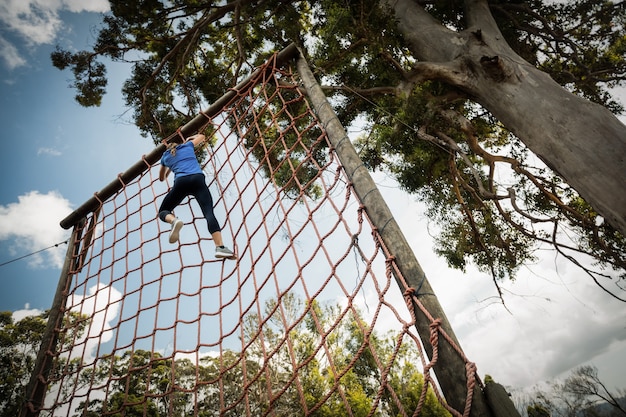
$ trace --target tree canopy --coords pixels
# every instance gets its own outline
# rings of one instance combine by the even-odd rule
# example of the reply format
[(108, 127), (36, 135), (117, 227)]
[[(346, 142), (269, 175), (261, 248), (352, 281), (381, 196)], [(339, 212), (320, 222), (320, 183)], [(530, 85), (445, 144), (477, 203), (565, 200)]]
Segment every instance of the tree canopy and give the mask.
[(598, 417), (605, 416), (610, 417), (626, 415), (626, 391), (623, 389), (613, 392), (599, 379), (597, 367), (590, 365), (583, 365), (571, 371), (564, 381), (553, 381), (548, 390), (544, 387), (537, 388), (530, 403), (527, 407), (528, 417), (540, 417), (547, 416), (560, 417), (581, 416)]
[(25, 397), (26, 387), (33, 369), (37, 351), (46, 326), (47, 312), (36, 316), (28, 316), (16, 322), (13, 317), (11, 312), (0, 312), (0, 417), (13, 417), (19, 415)]
[[(383, 334), (367, 327), (357, 310), (345, 315), (339, 305), (313, 303), (305, 319), (287, 329), (281, 319), (276, 299), (266, 301), (263, 317), (250, 313), (243, 318), (243, 338), (250, 343), (242, 353), (226, 349), (216, 356), (203, 351), (195, 362), (185, 357), (177, 358), (135, 348), (113, 354), (102, 353), (96, 362), (84, 363), (78, 357), (69, 362), (59, 357), (53, 367), (48, 394), (64, 407), (69, 407), (68, 415), (81, 416), (119, 415), (132, 416), (177, 416), (262, 415), (271, 414), (289, 416), (307, 415), (333, 417), (346, 416), (381, 416), (410, 415), (420, 408), (422, 416), (446, 417), (451, 415), (439, 401), (419, 368), (419, 352), (411, 340), (400, 345), (396, 330)], [(25, 390), (45, 325), (44, 315), (13, 321), (10, 313), (1, 313), (0, 329), (3, 343), (0, 347), (0, 359), (4, 365), (0, 377), (0, 390), (4, 395), (0, 405), (0, 416), (18, 416), (25, 398)], [(281, 301), (283, 313), (288, 317), (298, 317), (305, 307), (302, 299), (288, 292)], [(325, 334), (320, 334), (314, 320), (335, 328)], [(71, 344), (73, 334), (60, 342)], [(56, 415), (54, 407), (45, 411)]]
[(623, 84), (626, 74), (625, 2), (584, 0), (566, 2), (477, 0), (393, 1), (354, 0), (332, 1), (240, 0), (214, 2), (141, 0), (134, 2), (112, 1), (91, 51), (69, 51), (60, 47), (51, 55), (54, 66), (74, 71), (77, 102), (85, 106), (98, 106), (107, 87), (106, 62), (124, 61), (133, 65), (122, 91), (141, 132), (158, 143), (244, 78), (271, 53), (295, 42), (325, 87), (344, 126), (357, 123), (367, 132), (354, 141), (369, 169), (386, 171), (427, 206), (428, 217), (436, 224), (436, 251), (453, 267), (463, 269), (470, 263), (492, 275), (496, 287), (503, 278), (514, 278), (519, 266), (535, 260), (536, 249), (550, 247), (582, 268), (604, 290), (625, 302), (626, 203), (623, 182), (626, 155), (626, 128), (614, 115), (625, 110), (610, 90)]
[[(109, 386), (109, 394), (105, 400), (96, 399), (82, 402), (76, 410), (78, 415), (99, 416), (104, 411), (132, 416), (177, 416), (198, 415), (204, 417), (223, 415), (264, 415), (270, 412), (277, 415), (294, 416), (302, 415), (327, 416), (349, 415), (368, 416), (374, 407), (376, 416), (388, 416), (413, 413), (418, 407), (422, 390), (427, 390), (423, 404), (419, 406), (424, 416), (450, 416), (449, 412), (440, 404), (430, 386), (425, 386), (423, 377), (416, 365), (417, 349), (405, 343), (394, 356), (394, 334), (381, 335), (374, 331), (370, 336), (368, 349), (360, 351), (365, 336), (360, 326), (355, 325), (354, 320), (361, 320), (360, 316), (340, 318), (340, 306), (314, 306), (316, 317), (326, 323), (340, 320), (341, 324), (325, 341), (326, 349), (318, 350), (322, 336), (314, 331), (313, 313), (286, 334), (277, 313), (275, 300), (268, 300), (265, 311), (270, 317), (263, 327), (263, 337), (258, 337), (260, 318), (257, 314), (246, 315), (244, 322), (244, 339), (252, 341), (244, 352), (225, 350), (218, 356), (202, 356), (198, 364), (186, 359), (165, 358), (157, 352), (127, 351), (122, 355), (108, 356), (89, 377), (108, 377), (110, 381), (94, 380), (92, 384)], [(385, 360), (393, 361), (382, 400), (376, 404), (375, 399), (381, 388), (382, 375), (371, 355), (372, 349), (383, 355)], [(283, 303), (288, 316), (297, 314), (303, 306), (299, 298), (288, 293)], [(284, 340), (286, 336), (290, 337), (292, 352)], [(395, 391), (398, 401), (389, 393)]]

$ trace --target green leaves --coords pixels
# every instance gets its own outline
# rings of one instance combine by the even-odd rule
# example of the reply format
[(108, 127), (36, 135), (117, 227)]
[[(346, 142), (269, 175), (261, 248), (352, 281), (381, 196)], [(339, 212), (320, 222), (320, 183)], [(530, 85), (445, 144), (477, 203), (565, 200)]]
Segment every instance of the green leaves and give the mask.
[[(305, 409), (316, 416), (370, 415), (374, 407), (384, 415), (411, 414), (417, 407), (425, 383), (418, 367), (419, 354), (413, 340), (394, 331), (382, 334), (371, 329), (355, 308), (345, 310), (341, 305), (313, 302), (308, 306), (296, 295), (288, 292), (279, 299), (267, 299), (262, 316), (250, 314), (243, 319), (243, 337), (246, 347), (242, 353), (224, 349), (218, 356), (201, 352), (197, 363), (185, 358), (164, 357), (160, 353), (135, 349), (98, 358), (97, 362), (81, 363), (79, 358), (69, 360), (58, 358), (53, 366), (49, 389), (60, 394), (61, 401), (70, 400), (85, 389), (103, 392), (79, 404), (73, 411), (76, 415), (95, 417), (104, 414), (134, 416), (185, 416), (195, 414), (206, 417), (219, 415), (225, 411), (234, 415), (262, 415), (270, 409), (278, 415), (302, 415)], [(2, 312), (0, 319), (0, 416), (17, 416), (24, 401), (24, 393), (46, 324), (45, 314), (26, 318), (14, 323), (9, 312)], [(426, 400), (420, 415), (449, 416), (428, 386)], [(61, 336), (60, 340), (74, 341), (84, 330), (78, 326), (78, 334)], [(80, 321), (89, 319), (72, 313), (66, 320)], [(67, 378), (67, 371), (75, 373), (76, 378)], [(384, 373), (387, 382), (381, 386)]]
[(328, 160), (327, 145), (321, 130), (313, 116), (308, 110), (304, 96), (288, 91), (279, 91), (271, 85), (266, 87), (264, 96), (270, 98), (245, 104), (237, 113), (243, 113), (233, 118), (232, 122), (242, 133), (244, 146), (249, 149), (251, 155), (259, 165), (262, 174), (276, 185), (286, 197), (296, 200), (307, 198), (316, 199), (321, 197), (323, 191), (317, 180)]
[[(188, 359), (163, 358), (159, 353), (140, 350), (130, 351), (101, 360), (91, 382), (92, 386), (107, 386), (107, 398), (83, 403), (76, 411), (82, 415), (98, 415), (104, 411), (132, 416), (139, 415), (157, 416), (165, 414), (175, 417), (196, 414), (207, 417), (226, 412), (236, 415), (263, 415), (270, 410), (277, 415), (303, 415), (305, 411), (315, 416), (369, 416), (374, 407), (383, 415), (411, 414), (417, 407), (425, 382), (417, 366), (418, 352), (411, 339), (396, 348), (400, 340), (395, 331), (382, 335), (371, 331), (356, 311), (345, 313), (339, 305), (321, 305), (315, 301), (307, 307), (298, 296), (288, 293), (279, 300), (267, 300), (262, 317), (252, 314), (245, 316), (243, 338), (246, 348), (242, 353), (224, 349), (219, 356), (209, 355), (201, 356), (200, 363), (194, 363)], [(422, 415), (449, 416), (429, 388)], [(381, 392), (381, 364), (389, 366), (386, 384)]]
[(87, 107), (92, 106), (100, 106), (107, 82), (105, 65), (96, 61), (96, 55), (85, 51), (75, 53), (71, 53), (57, 48), (51, 55), (52, 62), (54, 66), (60, 69), (71, 67), (74, 76), (74, 80), (72, 87), (76, 89), (77, 93), (75, 97), (76, 101), (83, 106)]
[[(222, 3), (181, 0), (170, 3), (148, 0), (132, 3), (116, 0), (111, 3), (111, 14), (105, 16), (93, 51), (70, 52), (59, 49), (52, 54), (53, 65), (73, 70), (78, 103), (99, 106), (106, 87), (106, 73), (101, 59), (130, 63), (131, 75), (122, 89), (138, 128), (157, 143), (216, 100), (274, 52), (294, 41), (300, 47), (322, 83), (327, 85), (331, 102), (345, 127), (356, 121), (369, 131), (356, 141), (367, 168), (385, 170), (397, 179), (401, 187), (426, 204), (439, 232), (436, 249), (454, 267), (465, 268), (470, 261), (497, 279), (512, 277), (521, 264), (533, 260), (533, 250), (544, 244), (593, 258), (612, 271), (625, 271), (624, 238), (578, 203), (580, 197), (556, 175), (550, 174), (509, 131), (467, 93), (478, 70), (460, 43), (453, 61), (442, 63), (419, 62), (409, 51), (408, 36), (425, 36), (430, 48), (450, 48), (427, 33), (402, 33), (377, 0), (320, 1), (316, 2), (277, 0), (262, 2), (255, 0)], [(503, 37), (514, 52), (549, 75), (567, 89), (620, 113), (623, 109), (607, 90), (626, 80), (626, 10), (621, 2), (581, 0), (559, 3), (538, 1), (492, 1), (488, 5)], [(324, 148), (315, 142), (313, 131), (299, 146), (296, 129), (284, 131), (271, 125), (273, 116), (260, 116), (266, 127), (254, 132), (252, 120), (246, 119), (246, 140), (265, 174), (279, 185), (289, 198), (318, 198), (321, 192), (313, 180), (322, 161)], [(459, 43), (470, 20), (461, 1), (432, 1), (424, 10), (447, 27), (459, 31)], [(268, 153), (255, 145), (262, 135), (267, 142)], [(599, 272), (583, 266), (586, 273), (595, 276)], [(277, 113), (283, 103), (269, 103)], [(298, 103), (292, 103), (290, 111), (297, 112)]]
[(16, 322), (12, 319), (12, 312), (0, 312), (0, 417), (13, 417), (19, 415), (26, 395), (26, 387), (33, 369), (36, 357), (46, 325), (47, 313), (43, 313), (38, 316), (28, 316)]
[(609, 89), (624, 81), (626, 73), (626, 49), (624, 39), (624, 24), (626, 20), (626, 11), (621, 2), (576, 0), (562, 3), (532, 1), (527, 7), (520, 4), (497, 4), (493, 8), (509, 44), (515, 47), (517, 52), (527, 60), (549, 74), (560, 84), (572, 91), (592, 101), (605, 106), (615, 113), (622, 113), (625, 108), (613, 98)]

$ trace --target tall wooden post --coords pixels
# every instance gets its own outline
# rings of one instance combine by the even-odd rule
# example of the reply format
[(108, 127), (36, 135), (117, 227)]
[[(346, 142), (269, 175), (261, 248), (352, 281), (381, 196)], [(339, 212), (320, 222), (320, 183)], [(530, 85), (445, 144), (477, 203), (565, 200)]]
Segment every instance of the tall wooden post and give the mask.
[[(366, 213), (376, 227), (385, 245), (395, 257), (395, 261), (400, 272), (409, 285), (420, 291), (416, 294), (422, 304), (434, 318), (441, 320), (441, 327), (457, 346), (460, 346), (442, 308), (415, 256), (368, 171), (362, 162), (321, 88), (315, 79), (305, 59), (301, 55), (297, 61), (298, 72), (303, 81), (303, 86), (320, 121), (324, 125), (329, 138), (358, 196), (365, 208)], [(438, 360), (434, 367), (437, 379), (448, 404), (457, 410), (461, 411), (465, 410), (467, 391), (466, 365), (464, 360), (448, 341), (440, 336), (438, 346)], [(432, 358), (433, 350), (429, 343), (431, 330), (431, 322), (414, 303), (416, 318), (415, 326), (424, 344), (427, 355)], [(474, 389), (471, 411), (471, 416), (492, 416), (492, 412), (487, 405), (482, 390), (477, 385)]]
[(64, 308), (66, 304), (72, 269), (75, 264), (80, 248), (80, 242), (84, 221), (81, 221), (74, 226), (68, 245), (64, 262), (52, 305), (49, 311), (48, 321), (43, 336), (40, 347), (26, 391), (26, 397), (19, 417), (37, 417), (44, 403), (47, 386), (47, 382), (54, 360), (54, 354), (58, 340), (58, 329), (62, 326)]

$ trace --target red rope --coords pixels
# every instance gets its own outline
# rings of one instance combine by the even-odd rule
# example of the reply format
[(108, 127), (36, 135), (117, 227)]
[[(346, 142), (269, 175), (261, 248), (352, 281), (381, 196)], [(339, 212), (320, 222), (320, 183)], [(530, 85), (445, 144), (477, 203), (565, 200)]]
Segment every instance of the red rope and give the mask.
[[(239, 89), (222, 114), (207, 118), (205, 129), (212, 124), (217, 140), (203, 165), (224, 235), (240, 253), (237, 262), (214, 259), (212, 239), (195, 200), (187, 199), (175, 210), (184, 223), (178, 244), (168, 244), (169, 228), (157, 218), (158, 205), (167, 191), (167, 183), (160, 182), (156, 165), (128, 184), (88, 220), (65, 309), (67, 313), (59, 335), (60, 345), (48, 353), (56, 358), (55, 368), (45, 382), (50, 388), (44, 404), (29, 403), (29, 407), (59, 416), (85, 412), (115, 415), (130, 409), (194, 416), (211, 406), (216, 413), (252, 416), (289, 414), (296, 409), (304, 416), (323, 410), (338, 410), (345, 415), (363, 415), (359, 406), (368, 405), (365, 414), (372, 416), (382, 411), (404, 416), (419, 415), (427, 407), (427, 395), (434, 395), (454, 416), (468, 416), (477, 379), (476, 368), (440, 327), (440, 320), (424, 309), (414, 288), (409, 287), (356, 195), (301, 89), (295, 74), (274, 68), (271, 60), (248, 87)], [(466, 363), (467, 395), (464, 410), (452, 410), (447, 406), (432, 375), (442, 337)], [(403, 393), (402, 370), (414, 363), (422, 364), (423, 382), (417, 404)], [(416, 308), (431, 321), (430, 340), (420, 340), (414, 328)], [(427, 359), (422, 347), (424, 343), (432, 345), (432, 357)], [(183, 134), (180, 129), (162, 143)], [(407, 360), (406, 351), (417, 355)], [(395, 276), (404, 284), (397, 287)]]

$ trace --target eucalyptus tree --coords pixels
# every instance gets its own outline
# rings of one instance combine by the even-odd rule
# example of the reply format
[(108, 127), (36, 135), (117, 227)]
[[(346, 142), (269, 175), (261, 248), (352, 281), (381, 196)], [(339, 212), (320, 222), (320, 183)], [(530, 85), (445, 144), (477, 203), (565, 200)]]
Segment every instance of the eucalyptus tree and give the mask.
[(253, 391), (252, 397), (269, 405), (268, 392), (281, 393), (271, 404), (272, 409), (277, 415), (352, 416), (383, 416), (408, 415), (420, 409), (420, 415), (446, 417), (451, 415), (438, 400), (431, 385), (427, 384), (419, 364), (419, 352), (413, 340), (395, 330), (383, 332), (369, 326), (356, 308), (346, 309), (338, 303), (321, 303), (315, 300), (309, 303), (293, 293), (286, 293), (280, 300), (268, 299), (262, 313), (246, 315), (244, 322), (244, 339), (249, 345), (245, 353), (246, 361), (265, 365), (263, 375), (254, 383), (263, 386), (263, 390)]
[[(16, 320), (12, 312), (4, 311), (0, 313), (0, 417), (11, 417), (19, 415), (28, 398), (28, 385), (31, 374), (36, 367), (37, 355), (46, 331), (47, 322), (49, 318), (49, 310), (33, 315), (28, 315)], [(86, 327), (86, 317), (70, 311), (64, 320), (73, 324), (75, 331), (72, 335), (60, 334), (59, 343), (65, 346), (83, 335)], [(51, 372), (52, 376), (58, 376), (62, 369), (73, 369), (81, 361), (77, 358), (58, 357)], [(73, 381), (61, 387), (55, 382), (50, 382), (48, 390), (60, 393), (63, 398), (67, 393), (79, 388), (81, 381)]]
[(552, 381), (547, 390), (546, 387), (537, 388), (532, 404), (528, 406), (528, 415), (541, 417), (546, 415), (555, 416), (622, 416), (626, 415), (626, 401), (624, 387), (613, 392), (607, 387), (599, 377), (597, 368), (592, 365), (583, 365), (571, 371), (565, 379)]
[[(238, 352), (226, 349), (218, 355), (208, 354), (195, 361), (185, 358), (173, 359), (154, 352), (137, 349), (101, 357), (95, 369), (84, 368), (78, 379), (88, 381), (91, 395), (73, 410), (75, 416), (100, 416), (104, 412), (129, 416), (173, 416), (263, 415), (269, 413), (288, 416), (306, 415), (317, 416), (391, 416), (411, 413), (420, 407), (424, 416), (451, 416), (438, 400), (431, 385), (427, 384), (419, 366), (419, 350), (407, 336), (404, 343), (398, 346), (399, 332), (391, 331), (384, 334), (367, 326), (357, 309), (346, 314), (338, 304), (321, 304), (314, 301), (306, 313), (304, 300), (289, 292), (281, 298), (280, 306), (276, 299), (267, 300), (262, 313), (247, 314), (242, 321), (245, 350)], [(385, 373), (379, 367), (379, 362), (388, 366)], [(77, 388), (72, 384), (66, 391)]]
[(14, 320), (12, 312), (0, 312), (0, 417), (18, 416), (26, 396), (26, 387), (36, 359), (35, 354), (46, 326), (47, 312), (36, 316), (28, 316), (20, 320)]
[(625, 2), (621, 1), (572, 0), (568, 2), (476, 0), (322, 0), (313, 2), (278, 0), (229, 0), (215, 2), (142, 0), (133, 2), (112, 1), (91, 51), (68, 51), (59, 47), (52, 55), (54, 66), (73, 70), (77, 101), (86, 106), (99, 105), (106, 88), (106, 62), (123, 61), (133, 64), (122, 91), (138, 128), (158, 142), (235, 85), (272, 52), (296, 42), (326, 89), (344, 126), (358, 123), (367, 132), (355, 140), (367, 167), (391, 173), (403, 188), (425, 204), (430, 218), (437, 224), (436, 249), (451, 266), (464, 269), (469, 262), (490, 273), (499, 289), (499, 280), (513, 277), (520, 266), (533, 260), (537, 249), (548, 245), (585, 270), (600, 286), (615, 297), (624, 301), (626, 210), (624, 179), (626, 152), (626, 129), (616, 116), (624, 107), (610, 92), (623, 84), (626, 66)]

